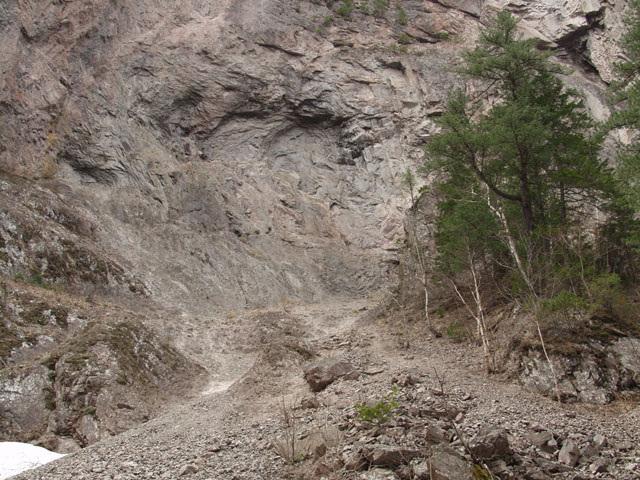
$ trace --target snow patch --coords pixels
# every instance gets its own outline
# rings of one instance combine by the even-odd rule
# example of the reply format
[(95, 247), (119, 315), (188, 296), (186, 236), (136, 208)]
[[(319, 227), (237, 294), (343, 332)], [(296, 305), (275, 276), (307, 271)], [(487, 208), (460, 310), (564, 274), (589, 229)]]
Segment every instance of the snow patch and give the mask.
[(11, 442), (0, 442), (0, 480), (3, 480), (25, 471), (46, 464), (65, 455), (50, 451), (44, 448), (25, 443)]

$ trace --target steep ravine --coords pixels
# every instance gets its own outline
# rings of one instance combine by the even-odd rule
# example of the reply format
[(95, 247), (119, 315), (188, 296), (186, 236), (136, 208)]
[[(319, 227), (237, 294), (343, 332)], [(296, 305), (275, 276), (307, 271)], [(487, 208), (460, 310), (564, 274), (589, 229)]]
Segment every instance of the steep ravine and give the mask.
[[(236, 434), (247, 451), (269, 435), (243, 443), (253, 423), (277, 426), (252, 407), (261, 402), (272, 412), (283, 389), (280, 376), (303, 388), (297, 368), (306, 355), (305, 334), (294, 327), (301, 314), (305, 330), (318, 318), (334, 317), (316, 341), (326, 344), (324, 334), (339, 336), (337, 323), (379, 300), (348, 302), (387, 288), (397, 272), (397, 250), (410, 200), (401, 175), (422, 162), (422, 144), (430, 137), (448, 92), (465, 81), (454, 72), (460, 49), (472, 45), (481, 23), (500, 7), (511, 8), (523, 18), (523, 32), (540, 39), (541, 48), (555, 48), (559, 61), (576, 68), (566, 81), (585, 93), (588, 109), (598, 119), (607, 114), (603, 95), (617, 51), (625, 2), (529, 2), (488, 0), (394, 1), (381, 18), (356, 8), (347, 20), (319, 1), (302, 0), (72, 1), (23, 0), (0, 5), (0, 270), (2, 277), (1, 412), (5, 435), (68, 450), (95, 443), (157, 415), (164, 408), (184, 402), (189, 404), (145, 430), (111, 440), (126, 456), (149, 451), (126, 438), (161, 438), (188, 427), (211, 423), (218, 438)], [(272, 316), (261, 317), (261, 311), (294, 311), (290, 335), (303, 340), (299, 350), (279, 345), (265, 353), (263, 343), (270, 337)], [(264, 447), (265, 470), (248, 470), (239, 478), (276, 477), (283, 468)], [(109, 470), (94, 459), (109, 446), (98, 446), (77, 457), (98, 475)], [(131, 458), (111, 472), (126, 478), (147, 462)], [(173, 475), (179, 461), (164, 465), (154, 457), (154, 478)], [(226, 414), (238, 408), (248, 423), (234, 433)], [(136, 343), (122, 342), (121, 325), (136, 325)], [(126, 374), (141, 359), (143, 383)], [(191, 410), (213, 415), (210, 420), (185, 418)], [(401, 4), (406, 14), (406, 25), (396, 15)], [(37, 411), (34, 423), (20, 421)], [(162, 452), (174, 448), (167, 436)], [(262, 363), (270, 375), (255, 373)], [(189, 450), (187, 440), (175, 448)], [(340, 405), (351, 406), (355, 396)]]

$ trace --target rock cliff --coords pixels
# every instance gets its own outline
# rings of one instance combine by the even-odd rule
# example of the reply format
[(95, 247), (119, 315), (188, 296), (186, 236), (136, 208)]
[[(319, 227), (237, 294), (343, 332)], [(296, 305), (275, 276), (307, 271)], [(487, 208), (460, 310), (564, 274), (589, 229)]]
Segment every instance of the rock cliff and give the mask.
[[(422, 161), (421, 145), (430, 137), (449, 90), (465, 82), (455, 72), (460, 50), (473, 44), (479, 26), (497, 9), (510, 8), (523, 18), (524, 33), (540, 39), (540, 47), (556, 49), (558, 60), (575, 68), (566, 81), (584, 91), (589, 109), (599, 119), (607, 113), (602, 97), (617, 51), (625, 2), (585, 1), (423, 0), (392, 1), (385, 11), (376, 11), (366, 2), (357, 2), (352, 12), (339, 11), (340, 2), (277, 0), (157, 1), (21, 0), (0, 5), (0, 163), (4, 170), (0, 240), (0, 269), (12, 288), (18, 280), (107, 295), (114, 304), (147, 302), (175, 311), (201, 315), (216, 309), (250, 308), (287, 301), (319, 301), (330, 296), (362, 294), (384, 288), (395, 265), (397, 239), (405, 235), (403, 221), (410, 197), (402, 184), (402, 174)], [(5, 365), (25, 362), (14, 341), (2, 355)], [(9, 329), (12, 316), (2, 316)]]

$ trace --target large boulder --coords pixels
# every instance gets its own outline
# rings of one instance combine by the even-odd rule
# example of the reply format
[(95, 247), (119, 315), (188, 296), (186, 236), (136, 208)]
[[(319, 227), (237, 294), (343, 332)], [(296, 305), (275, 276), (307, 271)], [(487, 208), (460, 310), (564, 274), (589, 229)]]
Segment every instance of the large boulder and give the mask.
[(340, 378), (355, 379), (359, 378), (359, 372), (348, 362), (342, 359), (336, 358), (327, 358), (311, 363), (304, 368), (304, 376), (312, 390), (317, 392), (322, 390), (335, 381)]
[(415, 458), (416, 458), (424, 455), (420, 450), (393, 445), (388, 445), (375, 444), (371, 445), (366, 445), (363, 449), (363, 455), (369, 463), (371, 465), (383, 467), (394, 468), (404, 464), (408, 464)]
[(442, 444), (433, 446), (429, 453), (429, 466), (430, 480), (474, 480), (471, 463), (450, 447)]

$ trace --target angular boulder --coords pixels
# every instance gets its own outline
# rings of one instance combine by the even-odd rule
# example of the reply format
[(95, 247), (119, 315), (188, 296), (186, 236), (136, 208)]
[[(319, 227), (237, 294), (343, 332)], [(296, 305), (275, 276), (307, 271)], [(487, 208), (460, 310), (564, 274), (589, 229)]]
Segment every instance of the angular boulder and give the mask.
[(413, 449), (392, 445), (379, 445), (368, 445), (364, 447), (363, 452), (364, 456), (371, 465), (392, 468), (397, 467), (404, 464), (408, 464), (413, 459), (422, 456), (421, 452), (417, 449)]
[(430, 480), (474, 480), (471, 464), (461, 455), (451, 448), (445, 445), (440, 444), (433, 447), (430, 452), (429, 465)]
[(340, 378), (355, 379), (359, 378), (359, 372), (348, 362), (342, 359), (334, 358), (329, 358), (317, 361), (310, 364), (304, 369), (304, 376), (313, 391), (317, 392), (322, 390), (335, 381)]

